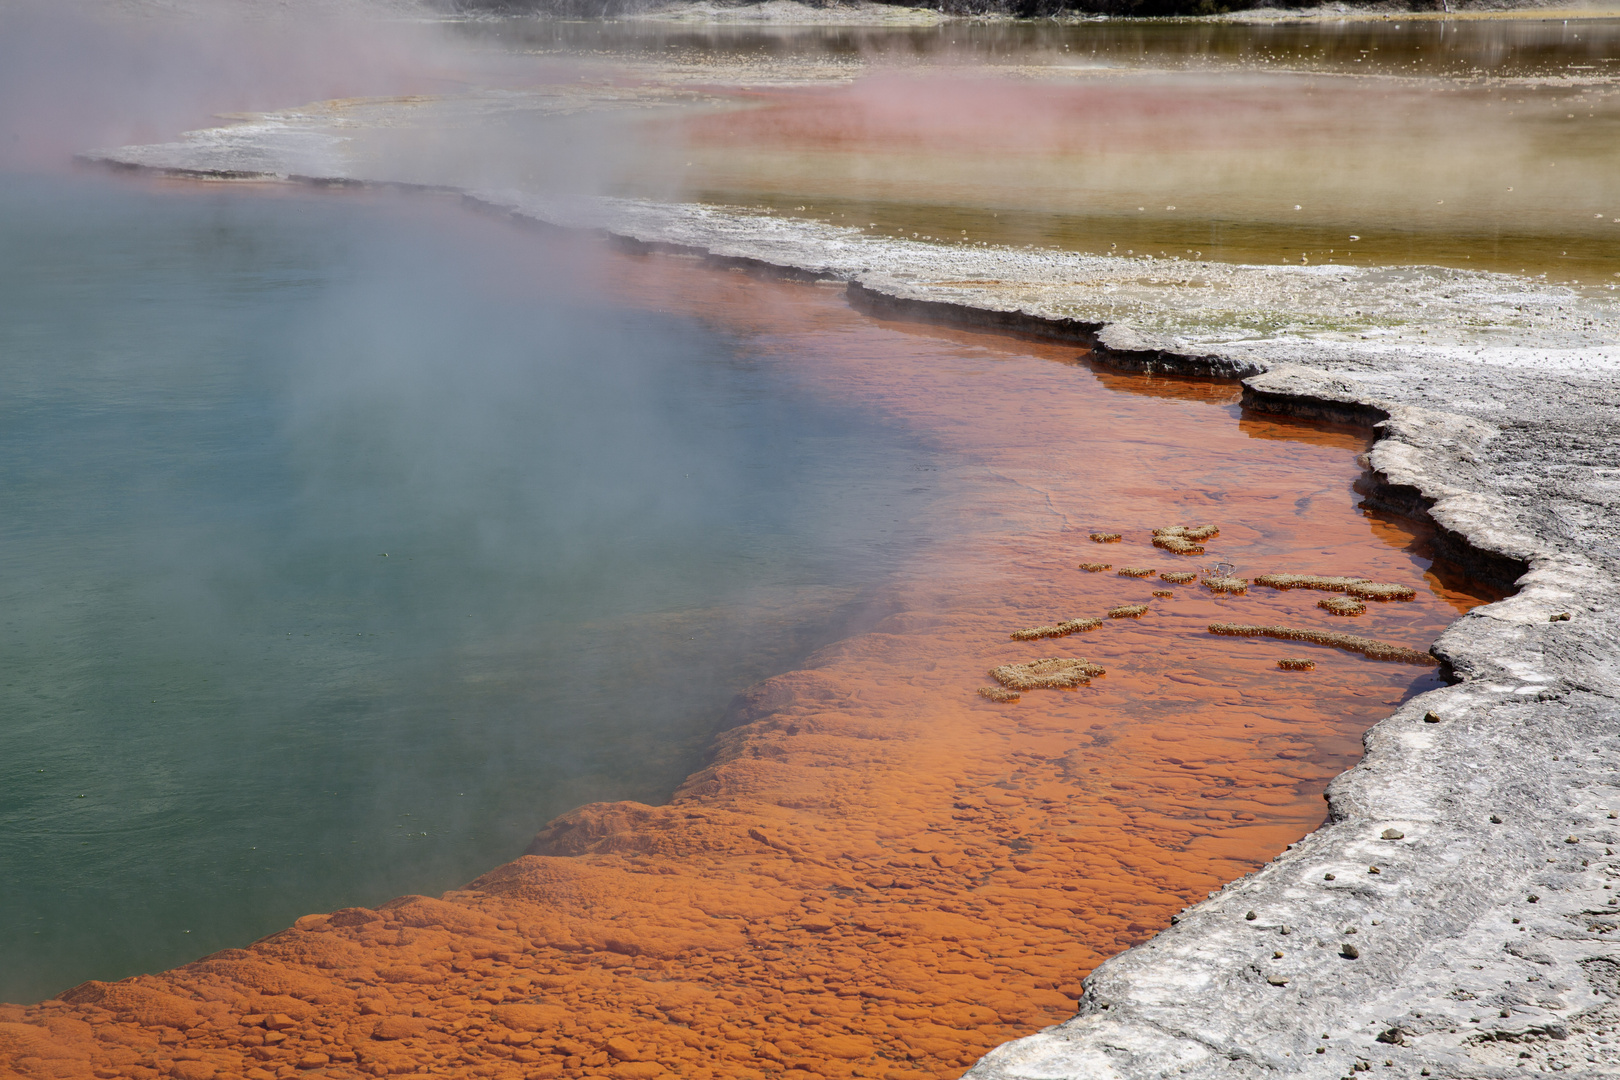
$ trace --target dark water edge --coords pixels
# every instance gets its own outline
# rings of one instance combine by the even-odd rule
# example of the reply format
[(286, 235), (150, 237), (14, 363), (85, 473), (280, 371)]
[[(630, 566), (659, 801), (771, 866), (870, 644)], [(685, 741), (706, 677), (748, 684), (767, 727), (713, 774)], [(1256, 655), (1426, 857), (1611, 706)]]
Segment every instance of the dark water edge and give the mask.
[[(981, 63), (1097, 64), (1110, 67), (1194, 70), (1239, 67), (1264, 70), (1459, 78), (1533, 78), (1579, 71), (1611, 76), (1620, 43), (1620, 19), (1600, 10), (1580, 19), (1526, 17), (1499, 20), (1367, 18), (1350, 7), (1344, 20), (1229, 22), (1168, 19), (1059, 21), (1047, 18), (950, 22), (929, 26), (768, 25), (598, 19), (599, 11), (549, 14), (545, 4), (492, 5), (511, 18), (457, 23), (453, 31), (470, 39), (538, 52), (600, 52), (687, 59), (693, 56), (806, 57), (860, 57), (883, 62), (966, 60)], [(1141, 14), (1212, 14), (1204, 0), (1190, 0), (1183, 11), (1137, 12)], [(1300, 8), (1301, 15), (1317, 16), (1317, 9)]]
[(602, 252), (516, 232), (450, 209), (382, 197), (144, 186), (107, 178), (0, 175), (0, 762), (0, 1000), (36, 1000), (78, 983), (168, 967), (276, 930), (303, 913), (453, 887), (510, 858), (555, 814), (596, 798), (659, 801), (696, 767), (733, 694), (838, 636), (872, 585), (919, 542), (916, 520), (937, 493), (913, 466), (931, 451), (851, 404), (817, 402), (778, 360), (693, 319), (618, 307), (578, 288)]

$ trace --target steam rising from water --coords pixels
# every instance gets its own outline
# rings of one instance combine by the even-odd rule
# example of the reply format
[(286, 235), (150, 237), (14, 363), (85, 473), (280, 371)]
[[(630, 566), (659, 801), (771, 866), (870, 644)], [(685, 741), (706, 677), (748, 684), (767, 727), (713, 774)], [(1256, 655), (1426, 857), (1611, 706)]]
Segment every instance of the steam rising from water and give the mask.
[(88, 147), (172, 138), (183, 131), (216, 123), (220, 115), (359, 96), (441, 92), (461, 86), (472, 70), (497, 78), (502, 63), (456, 41), (426, 17), (426, 8), (410, 3), (297, 3), (273, 6), (223, 1), (190, 3), (54, 3), (5, 0), (0, 3), (0, 170), (57, 168)]
[(1604, 134), (1620, 119), (1620, 94), (1598, 55), (1617, 32), (1606, 22), (1557, 42), (1532, 27), (1490, 24), (1436, 34), (1433, 27), (1219, 28), (1183, 25), (1126, 31), (1110, 27), (905, 29), (734, 35), (634, 24), (575, 27), (516, 21), (402, 29), (430, 41), (464, 82), (424, 98), (340, 102), (281, 111), (258, 123), (218, 128), (183, 143), (126, 150), (113, 157), (158, 166), (370, 179), (534, 195), (608, 195), (770, 209), (890, 236), (962, 244), (1050, 246), (1099, 254), (1296, 265), (1432, 264), (1614, 284), (1620, 219), (1620, 144)]
[(9, 390), (0, 411), (0, 606), (6, 613), (0, 694), (0, 1000), (35, 998), (84, 980), (164, 967), (263, 935), (305, 912), (453, 887), (515, 855), (549, 817), (596, 797), (660, 801), (697, 764), (732, 695), (837, 634), (869, 583), (909, 548), (907, 522), (931, 495), (897, 464), (917, 450), (846, 402), (829, 408), (739, 341), (695, 322), (604, 299), (601, 255), (423, 203), (133, 188), (126, 181), (8, 179), (0, 190), (1, 377)]

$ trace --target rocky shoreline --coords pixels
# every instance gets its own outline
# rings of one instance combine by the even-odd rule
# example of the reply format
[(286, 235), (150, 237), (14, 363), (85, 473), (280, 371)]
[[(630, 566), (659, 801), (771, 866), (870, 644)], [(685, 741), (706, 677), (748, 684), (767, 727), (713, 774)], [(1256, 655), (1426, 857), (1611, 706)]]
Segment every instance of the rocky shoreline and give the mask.
[[(1541, 1068), (1595, 1078), (1620, 1068), (1620, 893), (1620, 626), (1615, 613), (1620, 558), (1616, 446), (1620, 311), (1610, 293), (1500, 275), (1432, 268), (1261, 267), (895, 241), (827, 225), (705, 206), (610, 200), (553, 202), (513, 193), (465, 191), (473, 206), (546, 225), (597, 230), (638, 249), (673, 251), (753, 272), (846, 283), (851, 304), (874, 313), (1088, 343), (1097, 362), (1127, 370), (1242, 379), (1245, 408), (1373, 426), (1378, 440), (1364, 459), (1370, 502), (1433, 524), (1442, 555), (1471, 575), (1517, 591), (1458, 620), (1433, 648), (1456, 684), (1415, 699), (1366, 734), (1366, 758), (1329, 787), (1329, 823), (1260, 870), (1183, 912), (1165, 933), (1104, 963), (1088, 980), (1079, 1017), (994, 1050), (967, 1074), (977, 1078), (1340, 1075), (1371, 1069), (1402, 1076), (1499, 1077)], [(367, 184), (389, 178), (314, 174), (282, 162), (262, 129), (98, 155), (105, 163), (183, 175)]]

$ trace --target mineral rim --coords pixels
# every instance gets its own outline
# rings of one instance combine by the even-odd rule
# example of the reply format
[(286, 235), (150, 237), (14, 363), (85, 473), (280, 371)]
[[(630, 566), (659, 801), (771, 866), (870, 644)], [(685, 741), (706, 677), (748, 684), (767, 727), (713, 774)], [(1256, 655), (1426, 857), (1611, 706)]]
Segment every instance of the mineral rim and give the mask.
[[(978, 1080), (1073, 1077), (1343, 1076), (1388, 1066), (1397, 1076), (1498, 1077), (1533, 1068), (1609, 1077), (1620, 1063), (1613, 1037), (1620, 1014), (1620, 820), (1620, 620), (1616, 616), (1620, 499), (1614, 450), (1620, 317), (1614, 299), (1534, 279), (1430, 267), (1246, 266), (911, 242), (727, 207), (620, 199), (551, 199), (525, 192), (464, 190), (469, 202), (518, 218), (609, 233), (640, 245), (701, 255), (720, 264), (845, 283), (851, 303), (878, 315), (1019, 332), (1088, 345), (1096, 362), (1124, 369), (1242, 380), (1244, 409), (1371, 426), (1377, 440), (1364, 459), (1369, 503), (1431, 523), (1441, 555), (1473, 576), (1515, 591), (1458, 619), (1432, 649), (1453, 684), (1411, 700), (1366, 733), (1364, 760), (1328, 787), (1328, 822), (1263, 868), (1180, 913), (1164, 933), (1101, 964), (1087, 980), (1079, 1016), (991, 1051), (966, 1074)], [(413, 179), (346, 165), (317, 117), (288, 114), (163, 145), (98, 153), (100, 161), (176, 173), (410, 183)], [(388, 911), (353, 916), (387, 936), (449, 916), (439, 902), (413, 898)], [(494, 964), (518, 932), (458, 906), (452, 916), (475, 922)], [(178, 1006), (155, 997), (134, 1004), (153, 1013)], [(791, 852), (792, 840), (763, 835), (761, 846)], [(545, 1019), (513, 1015), (514, 1032)]]

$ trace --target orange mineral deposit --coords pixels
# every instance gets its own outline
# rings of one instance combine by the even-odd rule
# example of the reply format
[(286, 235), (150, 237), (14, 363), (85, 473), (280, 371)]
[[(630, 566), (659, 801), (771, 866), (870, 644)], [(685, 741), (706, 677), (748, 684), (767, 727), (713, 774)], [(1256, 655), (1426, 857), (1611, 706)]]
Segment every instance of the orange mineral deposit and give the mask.
[[(1149, 937), (1183, 907), (1262, 863), (1321, 822), (1323, 784), (1357, 758), (1362, 731), (1410, 694), (1438, 684), (1434, 669), (1382, 662), (1311, 641), (1209, 634), (1211, 623), (1328, 631), (1336, 620), (1305, 591), (1188, 589), (1152, 601), (1150, 617), (1095, 620), (1114, 609), (1147, 604), (1154, 581), (1074, 570), (1099, 521), (1119, 530), (1119, 563), (1163, 565), (1154, 532), (1168, 522), (1221, 523), (1173, 581), (1220, 561), (1246, 577), (1275, 568), (1410, 585), (1411, 603), (1370, 605), (1357, 630), (1419, 652), (1474, 599), (1429, 572), (1419, 537), (1359, 511), (1354, 490), (1364, 435), (1240, 413), (1233, 385), (1094, 371), (1079, 348), (869, 319), (850, 310), (836, 288), (764, 281), (655, 256), (614, 256), (599, 282), (622, 302), (689, 311), (726, 327), (840, 408), (868, 410), (902, 426), (944, 462), (927, 543), (889, 575), (847, 637), (738, 697), (708, 762), (661, 805), (590, 804), (549, 824), (523, 855), (449, 894), (307, 916), (280, 934), (161, 974), (81, 986), (48, 1003), (0, 1008), (0, 1073), (33, 1077), (376, 1077), (414, 1073), (509, 1078), (954, 1077), (993, 1045), (1072, 1016), (1083, 976), (1105, 957)], [(990, 669), (1031, 670), (1053, 654), (1048, 630), (1083, 629), (1085, 677), (992, 701), (977, 693)]]

